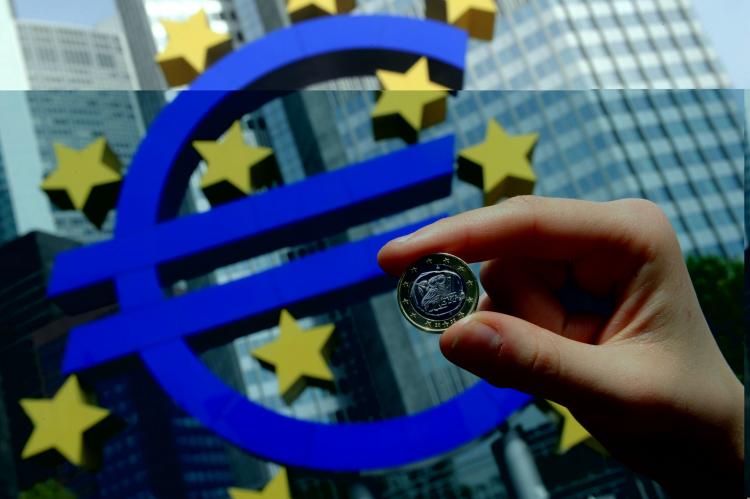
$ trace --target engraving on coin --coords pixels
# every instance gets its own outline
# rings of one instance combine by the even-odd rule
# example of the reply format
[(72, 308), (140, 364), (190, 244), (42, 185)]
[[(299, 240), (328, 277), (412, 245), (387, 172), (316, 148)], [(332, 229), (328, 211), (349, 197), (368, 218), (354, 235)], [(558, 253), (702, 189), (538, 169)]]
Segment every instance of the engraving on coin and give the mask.
[(431, 318), (442, 318), (456, 313), (464, 303), (466, 296), (463, 286), (463, 279), (453, 271), (440, 270), (427, 272), (418, 276), (411, 287), (410, 299), (420, 313)]
[(441, 333), (457, 321), (475, 311), (478, 298), (478, 286), (475, 278), (467, 264), (457, 257), (447, 254), (434, 254), (426, 256), (409, 266), (400, 281), (397, 290), (399, 304), (402, 313), (407, 320), (423, 331)]

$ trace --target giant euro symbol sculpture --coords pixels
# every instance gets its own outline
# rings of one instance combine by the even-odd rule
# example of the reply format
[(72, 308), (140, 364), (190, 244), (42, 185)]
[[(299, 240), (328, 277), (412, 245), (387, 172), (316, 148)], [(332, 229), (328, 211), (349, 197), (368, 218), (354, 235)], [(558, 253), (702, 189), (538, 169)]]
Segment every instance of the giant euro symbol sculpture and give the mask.
[[(374, 74), (380, 68), (402, 72), (422, 56), (428, 58), (436, 82), (455, 89), (461, 88), (468, 35), (462, 30), (437, 22), (385, 16), (332, 17), (304, 22), (266, 36), (219, 61), (193, 83), (193, 92), (183, 92), (157, 117), (132, 162), (119, 199), (116, 233), (113, 240), (59, 255), (48, 292), (64, 306), (119, 304), (119, 313), (72, 330), (64, 361), (65, 374), (77, 373), (138, 356), (173, 400), (207, 427), (252, 454), (284, 465), (330, 471), (352, 471), (391, 468), (443, 454), (491, 431), (531, 399), (528, 395), (479, 383), (448, 402), (414, 415), (374, 422), (325, 424), (288, 418), (255, 403), (222, 382), (193, 353), (272, 324), (284, 307), (297, 317), (326, 311), (328, 305), (351, 302), (393, 289), (395, 283), (378, 268), (375, 255), (384, 243), (430, 221), (329, 249), (235, 282), (168, 298), (162, 290), (164, 284), (204, 273), (224, 264), (339, 232), (349, 227), (450, 195), (455, 151), (452, 135), (409, 147), (394, 153), (217, 207), (206, 213), (176, 218), (181, 201), (199, 158), (191, 143), (195, 140), (215, 140), (240, 116), (279, 96), (280, 92), (237, 92), (241, 90), (296, 89), (337, 77)], [(347, 272), (327, 272), (332, 267), (346, 268)]]

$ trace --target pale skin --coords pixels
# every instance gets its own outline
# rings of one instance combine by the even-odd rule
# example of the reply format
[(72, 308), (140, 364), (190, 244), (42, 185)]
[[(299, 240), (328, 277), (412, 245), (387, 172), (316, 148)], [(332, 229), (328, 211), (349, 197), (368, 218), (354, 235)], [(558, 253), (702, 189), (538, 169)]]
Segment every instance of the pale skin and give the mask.
[[(659, 207), (649, 201), (632, 199), (603, 203), (524, 196), (443, 220), (387, 244), (378, 255), (381, 266), (392, 275), (400, 275), (408, 265), (426, 254), (448, 252), (470, 262), (484, 262), (480, 278), (486, 293), (477, 312), (450, 327), (440, 338), (440, 349), (449, 360), (498, 386), (514, 388), (564, 405), (611, 454), (626, 465), (657, 480), (676, 497), (742, 497), (744, 389), (721, 354), (702, 313), (673, 228)], [(554, 295), (568, 277), (592, 296), (611, 296), (615, 305), (608, 317), (568, 312)]]

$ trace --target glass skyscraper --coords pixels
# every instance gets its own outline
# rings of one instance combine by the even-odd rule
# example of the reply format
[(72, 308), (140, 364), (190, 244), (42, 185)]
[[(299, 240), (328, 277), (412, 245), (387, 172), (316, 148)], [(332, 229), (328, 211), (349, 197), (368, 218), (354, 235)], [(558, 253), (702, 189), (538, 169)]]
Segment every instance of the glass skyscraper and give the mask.
[[(649, 0), (634, 2), (622, 0), (498, 0), (499, 11), (492, 42), (473, 40), (468, 51), (465, 89), (552, 89), (593, 88), (710, 88), (729, 86), (729, 82), (720, 66), (717, 56), (706, 41), (689, 0)], [(367, 13), (383, 12), (420, 17), (424, 17), (424, 2), (420, 0), (360, 0), (356, 12)]]
[[(602, 90), (598, 91), (502, 91), (462, 92), (450, 100), (447, 123), (426, 131), (422, 138), (428, 139), (450, 132), (456, 133), (458, 148), (468, 147), (483, 140), (487, 121), (494, 118), (512, 133), (540, 132), (540, 138), (534, 159), (534, 168), (539, 179), (535, 193), (539, 195), (601, 200), (629, 197), (646, 197), (661, 205), (677, 230), (683, 250), (688, 254), (716, 254), (737, 259), (744, 246), (743, 223), (744, 111), (739, 105), (736, 90)], [(358, 161), (401, 146), (398, 141), (376, 142), (372, 136), (369, 114), (374, 105), (374, 95), (362, 92), (337, 92), (330, 94), (349, 161)]]

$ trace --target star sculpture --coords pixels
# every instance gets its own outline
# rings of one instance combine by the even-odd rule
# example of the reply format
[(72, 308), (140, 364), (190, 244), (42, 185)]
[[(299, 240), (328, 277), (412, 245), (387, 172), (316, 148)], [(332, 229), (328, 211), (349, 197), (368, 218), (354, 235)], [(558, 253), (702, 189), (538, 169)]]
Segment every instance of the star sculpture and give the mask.
[(182, 86), (190, 83), (210, 66), (232, 50), (232, 41), (229, 35), (215, 32), (210, 29), (205, 11), (201, 10), (183, 22), (165, 21), (161, 22), (167, 32), (168, 38), (168, 43), (164, 51), (157, 55), (156, 61), (161, 67), (166, 79), (170, 86)]
[(492, 120), (488, 124), (485, 142), (460, 151), (458, 161), (458, 178), (473, 184), (484, 191), (485, 205), (495, 204), (500, 198), (532, 193), (536, 180), (531, 164), (531, 158), (538, 139), (538, 134), (529, 134), (510, 137), (496, 121)]
[(21, 406), (34, 425), (34, 429), (22, 452), (22, 459), (43, 458), (56, 463), (60, 456), (76, 466), (95, 470), (99, 463), (99, 449), (94, 450), (94, 446), (99, 446), (117, 430), (117, 421), (108, 410), (93, 405), (92, 397), (83, 390), (76, 376), (70, 376), (52, 399), (24, 399), (20, 401)]
[(254, 491), (237, 488), (229, 488), (229, 494), (231, 499), (291, 499), (288, 481), (287, 472), (285, 468), (281, 468), (278, 473), (262, 491)]
[(584, 443), (601, 454), (607, 454), (606, 449), (581, 425), (567, 408), (559, 404), (549, 401), (546, 402), (560, 415), (562, 422), (562, 431), (558, 448), (558, 453), (563, 454), (580, 444)]
[(58, 143), (53, 144), (58, 166), (42, 182), (41, 187), (54, 205), (63, 210), (74, 210), (82, 212), (96, 227), (101, 228), (109, 211), (115, 207), (122, 183), (121, 166), (120, 161), (110, 148), (105, 138), (100, 138), (80, 150), (73, 149)]
[(273, 342), (251, 351), (252, 356), (267, 365), (275, 369), (279, 385), (279, 392), (285, 402), (289, 405), (299, 396), (310, 381), (332, 382), (334, 377), (326, 361), (327, 348), (335, 326), (331, 324), (314, 327), (306, 331), (302, 330), (292, 315), (288, 311), (282, 310), (280, 318), (280, 333), (278, 338)]
[(356, 0), (287, 0), (287, 10), (291, 19), (294, 23), (321, 16), (341, 14), (351, 12), (356, 6)]
[(242, 130), (239, 120), (233, 124), (225, 135), (223, 141), (194, 141), (193, 145), (207, 163), (208, 169), (201, 182), (202, 189), (207, 198), (213, 206), (231, 201), (251, 194), (259, 189), (265, 187), (269, 188), (283, 183), (278, 165), (272, 149), (263, 147), (253, 147), (246, 144), (242, 134)]
[(492, 40), (494, 32), (495, 21), (498, 10), (496, 0), (427, 0), (426, 9), (427, 17), (443, 21), (467, 31), (472, 37), (485, 40)]
[(405, 74), (379, 69), (376, 73), (383, 90), (380, 95), (372, 115), (374, 135), (377, 140), (396, 137), (400, 137), (408, 143), (416, 143), (419, 131), (445, 121), (448, 88), (433, 82), (430, 78), (427, 59), (422, 56)]

